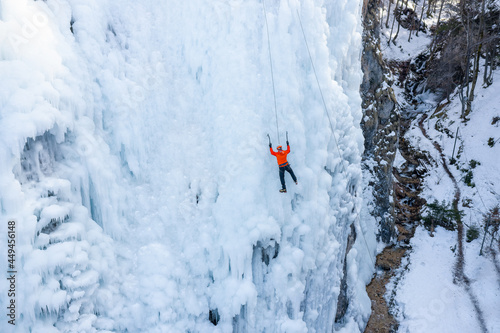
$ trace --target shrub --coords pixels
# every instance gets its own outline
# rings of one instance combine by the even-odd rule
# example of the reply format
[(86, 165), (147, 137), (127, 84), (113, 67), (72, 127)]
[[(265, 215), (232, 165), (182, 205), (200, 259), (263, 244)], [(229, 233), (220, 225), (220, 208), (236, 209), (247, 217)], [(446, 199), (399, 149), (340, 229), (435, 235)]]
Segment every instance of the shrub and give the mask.
[(424, 226), (430, 231), (432, 225), (437, 226), (441, 226), (447, 230), (454, 231), (456, 227), (456, 221), (460, 219), (464, 212), (454, 209), (451, 204), (445, 202), (444, 199), (441, 204), (435, 199), (434, 202), (430, 204), (426, 204), (427, 208), (427, 215), (423, 216), (422, 219), (424, 222)]
[(469, 163), (469, 164), (472, 170), (473, 169), (477, 166), (482, 164), (481, 163), (475, 160), (471, 160)]
[(467, 230), (466, 235), (466, 242), (471, 242), (479, 237), (479, 228), (475, 226), (472, 226)]
[(495, 141), (491, 136), (488, 140), (488, 146), (493, 147), (495, 143)]
[(485, 224), (487, 221), (490, 225), (494, 225), (499, 226), (500, 224), (500, 206), (498, 205), (489, 210), (489, 212), (485, 215), (484, 216), (484, 220)]
[(464, 183), (468, 186), (473, 188), (475, 187), (475, 183), (472, 182), (473, 176), (473, 174), (471, 170), (468, 170), (465, 176), (464, 177)]

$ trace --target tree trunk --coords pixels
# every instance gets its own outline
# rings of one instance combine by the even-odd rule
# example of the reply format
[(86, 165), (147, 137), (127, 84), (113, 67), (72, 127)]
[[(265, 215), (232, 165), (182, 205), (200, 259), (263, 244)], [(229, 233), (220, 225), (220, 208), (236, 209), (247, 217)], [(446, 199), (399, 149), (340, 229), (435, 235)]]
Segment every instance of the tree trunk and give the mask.
[[(399, 18), (398, 22), (397, 31), (393, 39), (393, 43), (395, 44), (395, 39), (396, 39), (398, 35), (400, 30), (401, 19), (401, 15), (403, 12), (403, 8), (402, 10), (403, 4), (402, 0), (401, 2), (401, 6), (399, 14)], [(406, 0), (405, 5), (405, 10), (407, 7), (408, 0)]]
[[(415, 20), (412, 20), (412, 22), (410, 26), (409, 33), (408, 42), (410, 42), (412, 33), (415, 28)], [(414, 0), (414, 4), (415, 4), (413, 12), (416, 16), (417, 3), (415, 2), (418, 0)]]
[(441, 3), (441, 4), (438, 16), (438, 24), (437, 22), (438, 28), (440, 24), (440, 20), (442, 13), (442, 11), (444, 6), (445, 0), (442, 0)]
[(489, 67), (491, 60), (490, 60), (491, 58), (492, 50), (487, 50), (486, 53), (484, 66), (483, 81), (483, 86), (486, 87), (490, 85), (491, 84), (488, 80), (488, 69), (492, 67), (490, 65)]
[(466, 101), (464, 98), (464, 91), (463, 93), (464, 87), (464, 83), (463, 81), (458, 92), (460, 101), (461, 101), (461, 118), (466, 118), (464, 117), (466, 106)]
[(426, 14), (428, 18), (431, 14), (431, 11), (432, 3), (437, 0), (429, 0), (427, 9), (427, 13)]
[(387, 13), (387, 17), (385, 25), (386, 25), (386, 28), (389, 28), (389, 23), (388, 25), (390, 16), (390, 11), (393, 0), (389, 0), (389, 3)]
[(422, 10), (421, 13), (419, 21), (419, 24), (417, 28), (416, 35), (418, 37), (419, 30), (422, 23), (424, 13), (425, 9), (426, 0), (423, 0)]
[(472, 83), (471, 89), (469, 95), (467, 108), (465, 116), (468, 116), (471, 111), (471, 105), (474, 99), (474, 93), (477, 81), (479, 70), (479, 65), (482, 47), (483, 43), (485, 24), (484, 18), (485, 14), (485, 4), (486, 0), (482, 0), (481, 14), (480, 18), (479, 35), (479, 44), (476, 53), (473, 72)]
[(497, 55), (497, 49), (495, 45), (495, 43), (491, 50), (490, 57), (489, 73), (486, 78), (489, 86), (490, 85), (491, 85), (493, 78), (493, 71), (496, 67), (496, 64), (495, 59)]
[(482, 43), (480, 43), (476, 52), (475, 58), (474, 59), (474, 63), (471, 88), (469, 92), (467, 107), (467, 109), (465, 115), (467, 117), (471, 111), (471, 105), (474, 99), (474, 93), (477, 81), (478, 74), (479, 70), (479, 65), (480, 57), (481, 53)]
[[(469, 103), (468, 99), (469, 93), (469, 81), (470, 75), (469, 77), (470, 67), (470, 30), (469, 17), (467, 13), (467, 21), (466, 32), (467, 36), (466, 55), (464, 73), (464, 82), (462, 85), (462, 99), (461, 97), (462, 105), (462, 115), (463, 121), (466, 121), (466, 111), (468, 108)], [(466, 86), (467, 90), (464, 97), (463, 95), (463, 90)]]
[(431, 59), (433, 59), (435, 51), (436, 51), (436, 40), (439, 32), (440, 22), (441, 15), (445, 0), (442, 0), (439, 12), (438, 17), (435, 34), (431, 45), (430, 58)]
[(465, 10), (466, 4), (466, 0), (460, 0), (459, 9), (460, 7), (460, 13), (461, 17), (465, 17)]
[(391, 28), (390, 36), (389, 37), (388, 44), (389, 46), (392, 37), (392, 33), (393, 31), (394, 25), (396, 18), (396, 12), (398, 8), (399, 4), (399, 1), (401, 0), (397, 0), (395, 10), (394, 8), (394, 13), (393, 17), (394, 16)]
[(436, 9), (436, 5), (438, 0), (429, 0), (429, 4), (427, 12), (427, 16), (431, 16), (431, 14), (434, 14)]

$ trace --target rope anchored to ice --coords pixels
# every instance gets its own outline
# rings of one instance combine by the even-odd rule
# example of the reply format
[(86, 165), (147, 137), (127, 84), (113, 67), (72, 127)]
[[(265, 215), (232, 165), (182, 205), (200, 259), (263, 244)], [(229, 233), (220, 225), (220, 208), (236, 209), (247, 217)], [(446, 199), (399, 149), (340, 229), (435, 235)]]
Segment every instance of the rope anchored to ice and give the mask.
[(277, 136), (278, 140), (278, 144), (280, 144), (279, 126), (278, 122), (277, 105), (275, 87), (274, 79), (273, 66), (271, 48), (269, 33), (269, 29), (267, 19), (267, 11), (265, 5), (265, 1), (262, 1), (264, 11), (264, 15), (266, 26), (267, 38), (268, 44), (268, 48), (270, 64), (270, 68), (272, 81), (273, 91), (274, 100), (274, 104), (276, 123)]

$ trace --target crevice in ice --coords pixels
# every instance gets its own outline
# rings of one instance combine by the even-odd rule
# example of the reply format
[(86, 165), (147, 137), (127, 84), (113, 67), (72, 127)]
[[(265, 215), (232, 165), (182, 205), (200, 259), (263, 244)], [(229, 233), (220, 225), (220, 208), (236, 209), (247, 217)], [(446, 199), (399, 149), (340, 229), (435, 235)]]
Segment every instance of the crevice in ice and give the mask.
[(270, 260), (273, 259), (277, 258), (279, 251), (279, 243), (278, 243), (273, 239), (271, 239), (270, 242), (275, 244), (271, 244), (266, 247), (262, 247), (262, 243), (258, 240), (257, 247), (261, 246), (262, 256), (262, 262), (263, 262), (268, 266), (269, 266)]
[(286, 305), (286, 310), (288, 318), (292, 320), (294, 319), (294, 315), (293, 304), (291, 301), (292, 300), (287, 300)]
[(248, 332), (247, 325), (247, 319), (246, 321), (247, 313), (247, 306), (246, 304), (241, 306), (239, 314), (234, 316), (233, 319), (232, 323), (233, 329), (233, 333), (244, 333)]
[(217, 308), (213, 309), (210, 309), (209, 312), (209, 320), (213, 325), (217, 326), (218, 323), (220, 319), (220, 316)]
[(27, 139), (22, 153), (20, 157), (20, 168), (15, 167), (13, 171), (20, 183), (23, 184), (32, 181), (38, 182), (43, 176), (49, 176), (53, 171), (55, 161), (60, 159), (60, 154), (57, 149), (56, 137), (47, 130), (44, 134), (36, 137)]
[(40, 233), (42, 233), (49, 234), (57, 229), (61, 224), (65, 222), (69, 219), (69, 215), (66, 215), (63, 219), (59, 218), (54, 218), (50, 220), (48, 224), (43, 227), (40, 231)]
[(349, 304), (349, 300), (347, 280), (348, 275), (347, 270), (347, 257), (350, 251), (356, 240), (356, 236), (357, 236), (354, 224), (351, 224), (350, 233), (348, 237), (345, 255), (343, 261), (343, 274), (340, 286), (340, 290), (337, 302), (337, 309), (335, 319), (335, 323), (340, 323), (343, 319), (347, 311)]
[(295, 193), (293, 199), (291, 201), (292, 210), (295, 211), (296, 211), (300, 204), (303, 200), (303, 196), (297, 193)]
[(99, 203), (99, 198), (95, 187), (91, 177), (89, 177), (89, 201), (91, 217), (98, 225), (102, 227), (103, 226), (102, 221), (102, 216), (100, 207), (98, 203)]
[(119, 151), (120, 160), (124, 173), (124, 174), (128, 174), (132, 177), (135, 177), (135, 175), (131, 169), (127, 160), (126, 148), (125, 148), (124, 144), (121, 144), (120, 153)]

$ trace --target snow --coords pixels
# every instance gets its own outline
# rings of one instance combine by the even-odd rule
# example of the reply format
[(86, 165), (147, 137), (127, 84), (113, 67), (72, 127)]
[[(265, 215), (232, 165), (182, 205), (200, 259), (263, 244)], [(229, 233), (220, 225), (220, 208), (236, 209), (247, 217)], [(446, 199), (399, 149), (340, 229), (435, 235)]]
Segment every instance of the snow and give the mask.
[[(17, 315), (17, 330), (49, 331), (210, 332), (254, 331), (281, 332), (319, 332), (333, 329), (349, 227), (354, 222), (359, 238), (347, 258), (350, 305), (345, 319), (337, 328), (352, 332), (362, 329), (371, 309), (364, 288), (373, 270), (367, 252), (375, 250), (372, 225), (361, 217), (361, 156), (364, 141), (359, 126), (361, 115), (359, 88), (361, 77), (359, 58), (361, 47), (360, 1), (266, 1), (269, 45), (261, 1), (112, 1), (50, 0), (44, 2), (2, 0), (0, 22), (0, 86), (0, 200), (2, 221), (16, 221)], [(280, 195), (277, 167), (268, 152), (266, 133), (270, 133), (274, 145), (282, 144), (288, 130), (291, 146), (290, 162), (300, 182), (297, 187), (287, 178), (289, 193)], [(301, 18), (326, 105), (326, 114), (297, 17)], [(277, 110), (274, 104), (268, 45), (271, 49)], [(210, 311), (216, 309), (221, 318), (216, 327), (208, 320)], [(7, 294), (6, 285), (0, 283), (0, 293)], [(2, 331), (13, 329), (2, 320)], [(6, 238), (0, 239), (0, 247), (6, 248)], [(8, 271), (3, 259), (0, 269)]]
[[(408, 113), (416, 117), (406, 135), (416, 149), (429, 155), (433, 160), (428, 168), (422, 195), (430, 204), (435, 200), (449, 204), (453, 201), (455, 190), (454, 184), (443, 168), (440, 154), (417, 126), (422, 112), (429, 116), (422, 124), (430, 138), (441, 146), (444, 156), (460, 190), (461, 196), (458, 208), (463, 211), (464, 233), (473, 225), (480, 229), (480, 237), (470, 243), (463, 241), (465, 258), (464, 271), (470, 282), (468, 287), (463, 283), (455, 284), (453, 280), (456, 260), (457, 233), (437, 227), (433, 238), (422, 226), (418, 227), (411, 241), (409, 253), (404, 259), (398, 274), (392, 280), (386, 298), (394, 304), (393, 312), (400, 325), (398, 332), (483, 332), (477, 309), (481, 312), (484, 328), (489, 332), (496, 332), (500, 326), (498, 313), (500, 288), (498, 273), (498, 261), (488, 249), (480, 256), (481, 241), (484, 235), (483, 216), (500, 201), (500, 176), (498, 169), (500, 146), (496, 143), (492, 148), (488, 144), (488, 138), (498, 139), (498, 124), (492, 125), (493, 118), (500, 115), (498, 96), (500, 89), (500, 74), (495, 72), (492, 86), (483, 87), (480, 72), (475, 98), (472, 104), (472, 111), (467, 122), (461, 120), (461, 105), (457, 92), (452, 94), (450, 103), (443, 106), (440, 112), (435, 112), (437, 102), (433, 93), (425, 92), (419, 96), (419, 105), (412, 111), (404, 102), (401, 87), (395, 87), (398, 99)], [(401, 61), (410, 59), (406, 54), (416, 55), (432, 41), (423, 33), (408, 43), (402, 29), (395, 45), (391, 43), (383, 52), (387, 60)], [(472, 171), (474, 187), (467, 186), (464, 181), (467, 171)], [(390, 30), (383, 29), (382, 44), (386, 43)], [(426, 22), (427, 26), (437, 23), (435, 17)], [(492, 236), (486, 236), (486, 245), (490, 244)], [(473, 168), (470, 164), (473, 160), (480, 163)], [(458, 161), (454, 164), (450, 164), (452, 157)], [(455, 144), (456, 129), (458, 128), (458, 138)], [(443, 17), (449, 15), (443, 10)], [(473, 305), (472, 299), (478, 303)]]
[[(453, 274), (456, 257), (455, 251), (456, 233), (438, 227), (433, 237), (429, 237), (429, 232), (420, 226), (411, 242), (410, 264), (406, 272), (402, 272), (403, 277), (399, 283), (396, 299), (398, 303), (399, 312), (397, 317), (400, 322), (399, 332), (437, 332), (450, 331), (483, 332), (477, 321), (474, 307), (461, 285), (453, 283)], [(466, 273), (471, 280), (472, 287), (484, 315), (488, 331), (493, 332), (500, 325), (497, 308), (500, 291), (494, 265), (489, 257), (479, 256), (480, 242), (466, 243), (466, 258), (467, 268)]]
[[(393, 41), (393, 37), (396, 35), (398, 22), (394, 20), (393, 12), (396, 4), (392, 4), (390, 13), (387, 13), (388, 5), (388, 1), (384, 1), (384, 10), (382, 11), (381, 38), (381, 48), (383, 55), (389, 59), (401, 61), (406, 61), (410, 60), (415, 56), (426, 49), (426, 45), (430, 43), (431, 41), (427, 33), (434, 20), (438, 19), (424, 17), (423, 23), (426, 24), (426, 32), (418, 31), (418, 37), (416, 31), (413, 31), (409, 37), (410, 32), (404, 28), (400, 28), (396, 42)], [(421, 10), (421, 6), (416, 5), (413, 3), (407, 3), (409, 8), (411, 8), (417, 12), (420, 18)], [(388, 41), (390, 37), (391, 42)], [(389, 20), (387, 17), (389, 14)]]
[(456, 237), (455, 233), (438, 228), (434, 238), (429, 237), (428, 231), (421, 227), (417, 229), (411, 243), (412, 249), (410, 265), (402, 283), (402, 287), (398, 291), (398, 303), (403, 313), (399, 317), (401, 325), (398, 331), (405, 332), (432, 332), (457, 331), (475, 332), (479, 331), (474, 321), (474, 309), (463, 296), (463, 288), (453, 283), (453, 267), (455, 260), (455, 254), (448, 244), (454, 244)]
[[(456, 97), (445, 109), (447, 115), (444, 119), (430, 118), (425, 126), (430, 136), (441, 145), (447, 161), (451, 160), (453, 152), (455, 131), (453, 137), (437, 130), (436, 122), (440, 121), (449, 129), (459, 128), (454, 158), (458, 160), (455, 165), (450, 165), (450, 169), (459, 185), (461, 196), (459, 207), (465, 214), (463, 220), (467, 229), (473, 226), (479, 227), (480, 237), (470, 243), (464, 241), (465, 263), (465, 274), (469, 278), (471, 291), (478, 303), (478, 307), (482, 313), (487, 331), (493, 332), (499, 327), (498, 304), (500, 289), (498, 277), (498, 261), (488, 249), (492, 236), (486, 237), (486, 245), (483, 256), (480, 255), (481, 242), (484, 235), (484, 216), (499, 202), (500, 184), (498, 164), (499, 145), (491, 147), (487, 144), (489, 137), (496, 138), (497, 130), (491, 120), (499, 115), (497, 91), (500, 87), (500, 76), (496, 72), (493, 84), (487, 88), (479, 88), (473, 106), (469, 122), (463, 123), (460, 118), (461, 106)], [(444, 330), (476, 332), (482, 332), (475, 314), (477, 310), (473, 307), (469, 296), (464, 290), (464, 286), (453, 284), (452, 278), (453, 268), (456, 259), (451, 249), (455, 248), (457, 243), (456, 234), (439, 228), (435, 238), (430, 238), (427, 232), (420, 228), (412, 243), (411, 265), (397, 297), (401, 311), (402, 321), (401, 332), (440, 332)], [(427, 178), (424, 194), (428, 202), (435, 200), (451, 202), (454, 194), (453, 185), (441, 167), (431, 171)], [(467, 186), (464, 181), (464, 169), (472, 170), (474, 187)], [(474, 168), (469, 165), (472, 159), (481, 163)], [(410, 135), (418, 135), (416, 128)], [(439, 162), (439, 156), (434, 156), (435, 160)], [(428, 150), (432, 151), (427, 142)]]

